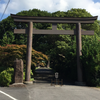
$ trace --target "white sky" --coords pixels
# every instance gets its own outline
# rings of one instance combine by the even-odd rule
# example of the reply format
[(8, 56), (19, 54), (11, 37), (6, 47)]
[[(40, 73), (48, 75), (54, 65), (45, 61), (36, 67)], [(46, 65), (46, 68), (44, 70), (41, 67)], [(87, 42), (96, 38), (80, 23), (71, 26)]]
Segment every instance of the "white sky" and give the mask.
[[(34, 8), (47, 11), (50, 12), (54, 12), (59, 10), (62, 11), (66, 11), (71, 9), (72, 8), (80, 8), (85, 9), (94, 16), (98, 16), (98, 20), (100, 20), (100, 0), (10, 0), (10, 2), (6, 11), (3, 18), (5, 18), (11, 14), (11, 13), (14, 14), (15, 14), (21, 11), (25, 10), (34, 9)], [(0, 0), (0, 19), (2, 15), (6, 5), (8, 1), (9, 0)]]

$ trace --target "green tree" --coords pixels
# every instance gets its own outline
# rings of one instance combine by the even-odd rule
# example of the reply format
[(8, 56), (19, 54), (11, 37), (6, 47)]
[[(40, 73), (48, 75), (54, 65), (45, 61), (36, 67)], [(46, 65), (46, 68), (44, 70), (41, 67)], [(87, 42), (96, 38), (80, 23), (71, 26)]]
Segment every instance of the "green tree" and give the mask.
[[(92, 15), (84, 9), (77, 8), (79, 9), (75, 8), (71, 8), (73, 9), (67, 11), (66, 13), (66, 17), (92, 17)], [(82, 24), (82, 29), (89, 30), (93, 30), (97, 33), (99, 30), (99, 25), (97, 21), (96, 20), (94, 24)], [(69, 25), (71, 29), (75, 29), (75, 24), (69, 24)]]
[(91, 37), (87, 36), (82, 37), (84, 38), (82, 42), (83, 45), (82, 46), (83, 50), (82, 48), (82, 54), (81, 58), (82, 60), (83, 72), (84, 80), (88, 85), (95, 86), (97, 85), (100, 86), (100, 41), (98, 41), (98, 35), (95, 34), (95, 35)]
[(0, 40), (2, 46), (7, 44), (11, 44), (15, 41), (14, 38), (15, 40), (13, 33), (14, 32), (9, 31), (5, 31), (7, 32), (3, 35), (3, 39)]

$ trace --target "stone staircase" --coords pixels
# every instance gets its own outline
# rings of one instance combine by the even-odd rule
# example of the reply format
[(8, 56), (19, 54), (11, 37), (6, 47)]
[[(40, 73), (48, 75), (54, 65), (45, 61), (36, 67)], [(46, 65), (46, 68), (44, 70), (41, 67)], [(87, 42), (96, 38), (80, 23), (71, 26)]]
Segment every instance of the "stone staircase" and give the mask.
[(54, 71), (53, 73), (52, 69), (44, 67), (43, 69), (43, 67), (41, 68), (36, 69), (35, 74), (34, 80), (35, 78), (34, 83), (51, 83), (51, 79), (54, 79)]

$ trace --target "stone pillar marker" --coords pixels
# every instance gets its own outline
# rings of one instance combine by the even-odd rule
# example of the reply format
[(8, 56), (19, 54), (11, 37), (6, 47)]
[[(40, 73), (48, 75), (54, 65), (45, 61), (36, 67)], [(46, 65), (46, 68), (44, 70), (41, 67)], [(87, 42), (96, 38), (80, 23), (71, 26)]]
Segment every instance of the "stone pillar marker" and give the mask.
[(23, 60), (21, 58), (19, 61), (17, 58), (14, 62), (14, 83), (23, 83)]

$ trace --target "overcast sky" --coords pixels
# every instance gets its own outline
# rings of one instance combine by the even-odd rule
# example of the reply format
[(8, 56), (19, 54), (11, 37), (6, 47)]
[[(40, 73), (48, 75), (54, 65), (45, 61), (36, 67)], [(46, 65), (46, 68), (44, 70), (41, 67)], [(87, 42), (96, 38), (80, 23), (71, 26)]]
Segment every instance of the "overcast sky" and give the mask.
[(13, 14), (15, 14), (21, 11), (25, 10), (34, 9), (34, 8), (47, 11), (50, 12), (54, 12), (59, 10), (62, 11), (66, 11), (71, 9), (72, 8), (80, 8), (85, 9), (94, 16), (98, 16), (98, 20), (100, 20), (100, 0), (11, 0), (10, 1), (10, 2), (4, 15), (2, 19), (1, 18), (2, 15), (4, 11), (5, 7), (8, 4), (6, 3), (10, 0), (1, 0), (0, 1), (0, 21), (8, 16), (12, 13)]

